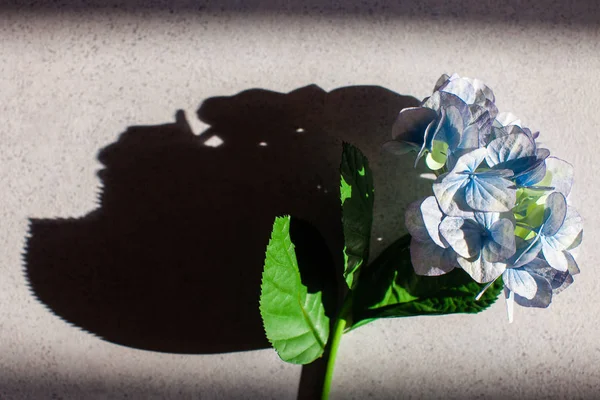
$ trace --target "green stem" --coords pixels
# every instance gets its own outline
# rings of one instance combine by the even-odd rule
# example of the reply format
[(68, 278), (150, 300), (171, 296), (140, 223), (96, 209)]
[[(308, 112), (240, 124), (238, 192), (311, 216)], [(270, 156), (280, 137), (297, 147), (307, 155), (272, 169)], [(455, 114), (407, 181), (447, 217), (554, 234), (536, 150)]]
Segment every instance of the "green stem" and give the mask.
[(328, 400), (331, 387), (337, 353), (344, 331), (348, 322), (349, 314), (351, 314), (352, 302), (351, 297), (351, 293), (349, 293), (344, 301), (344, 303), (334, 327), (333, 335), (329, 352), (321, 400)]

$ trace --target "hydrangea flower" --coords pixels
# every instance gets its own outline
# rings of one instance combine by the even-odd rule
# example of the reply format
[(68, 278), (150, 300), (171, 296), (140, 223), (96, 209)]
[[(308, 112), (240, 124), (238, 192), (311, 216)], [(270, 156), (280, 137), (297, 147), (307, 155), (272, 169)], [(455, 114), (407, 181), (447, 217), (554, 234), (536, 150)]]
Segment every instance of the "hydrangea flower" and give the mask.
[(451, 76), (443, 75), (436, 84), (432, 96), (425, 98), (419, 107), (407, 108), (401, 111), (393, 127), (393, 140), (388, 142), (384, 145), (388, 150), (397, 154), (404, 154), (410, 151), (418, 152), (415, 164), (427, 153), (427, 164), (434, 169), (441, 169), (448, 159), (451, 166), (462, 153), (479, 147), (480, 136), (489, 136), (489, 132), (497, 112), (492, 91), (480, 81), (467, 78), (462, 78), (455, 74)]
[(507, 267), (508, 259), (513, 256), (516, 250), (513, 222), (508, 218), (502, 217), (500, 213), (484, 213), (476, 212), (473, 217), (453, 217), (449, 216), (443, 219), (439, 226), (440, 233), (458, 255), (457, 262), (473, 279), (479, 283), (491, 282), (501, 275)]
[(458, 266), (456, 254), (445, 239), (440, 235), (439, 226), (444, 216), (438, 205), (435, 197), (431, 196), (421, 200), (417, 201), (410, 204), (405, 214), (405, 222), (411, 236), (410, 250), (412, 263), (417, 275), (432, 276), (441, 275), (451, 271)]
[(581, 244), (583, 232), (582, 217), (567, 202), (573, 180), (573, 167), (568, 163), (550, 155), (550, 150), (539, 147), (536, 141), (539, 135), (524, 127), (515, 115), (497, 112), (492, 91), (479, 80), (443, 75), (436, 85), (432, 96), (425, 99), (419, 107), (402, 110), (394, 126), (393, 139), (384, 146), (395, 153), (417, 152), (417, 161), (427, 153), (427, 164), (438, 176), (432, 187), (433, 195), (410, 205), (404, 218), (411, 237), (411, 258), (416, 274), (430, 276), (441, 275), (462, 267), (477, 283), (487, 283), (482, 293), (497, 279), (503, 279), (510, 322), (514, 303), (529, 307), (548, 307), (553, 297), (571, 284), (579, 268), (571, 251)]
[(483, 212), (502, 212), (511, 210), (515, 206), (516, 196), (516, 187), (510, 179), (514, 174), (510, 169), (478, 169), (488, 154), (488, 148), (479, 148), (460, 157), (451, 171), (438, 177), (433, 186), (433, 190), (442, 210), (447, 214), (453, 216), (462, 215), (466, 212), (478, 211)]
[(551, 267), (544, 258), (538, 256), (542, 244), (538, 241), (528, 242), (518, 238), (521, 244), (512, 260), (511, 265), (502, 275), (507, 301), (507, 307), (509, 322), (513, 321), (513, 302), (526, 307), (548, 307), (554, 295), (559, 293), (575, 281), (572, 276), (579, 273), (579, 269), (573, 257), (567, 252), (569, 262), (567, 270), (559, 271)]
[(567, 201), (563, 194), (556, 192), (549, 194), (546, 200), (545, 219), (541, 229), (537, 236), (540, 238), (542, 252), (549, 265), (556, 270), (563, 272), (567, 270), (572, 257), (568, 251), (576, 247), (580, 244), (582, 238), (583, 226), (582, 218), (574, 208), (567, 205)]
[(514, 174), (517, 187), (531, 187), (542, 180), (545, 175), (545, 160), (550, 154), (549, 150), (542, 148), (537, 148), (534, 137), (528, 132), (517, 126), (507, 126), (509, 127), (493, 128), (495, 137), (487, 146), (486, 162), (488, 166), (495, 170), (504, 169), (510, 169)]

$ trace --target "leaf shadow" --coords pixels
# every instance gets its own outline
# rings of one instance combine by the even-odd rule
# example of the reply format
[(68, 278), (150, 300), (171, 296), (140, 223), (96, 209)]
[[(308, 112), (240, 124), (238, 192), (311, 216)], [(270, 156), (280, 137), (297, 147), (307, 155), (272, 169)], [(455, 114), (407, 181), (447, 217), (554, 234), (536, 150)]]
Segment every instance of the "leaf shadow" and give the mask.
[[(334, 271), (341, 271), (343, 241), (340, 222), (339, 175), (342, 141), (355, 144), (369, 158), (382, 199), (381, 213), (394, 206), (397, 213), (394, 223), (380, 221), (377, 234), (395, 235), (403, 214), (402, 207), (430, 188), (430, 182), (422, 182), (398, 192), (398, 185), (389, 185), (386, 179), (417, 177), (410, 157), (395, 160), (382, 153), (381, 145), (391, 137), (391, 127), (399, 109), (418, 105), (418, 100), (377, 86), (342, 87), (328, 93), (314, 84), (285, 94), (254, 88), (235, 95), (205, 99), (197, 113), (200, 119), (211, 126), (199, 136), (192, 132), (182, 111), (177, 112), (175, 122), (162, 125), (130, 127), (113, 143), (100, 150), (98, 157), (104, 168), (97, 172), (102, 184), (98, 208), (83, 217), (66, 219), (31, 219), (24, 257), (25, 273), (33, 295), (58, 317), (107, 341), (139, 349), (171, 353), (208, 354), (269, 348), (263, 332), (258, 306), (262, 266), (273, 220), (276, 215), (291, 214), (316, 228), (332, 254)], [(303, 371), (300, 398), (311, 398), (311, 382), (320, 377), (319, 362)], [(213, 135), (224, 141), (218, 148), (205, 145)], [(322, 249), (307, 253), (312, 260)]]

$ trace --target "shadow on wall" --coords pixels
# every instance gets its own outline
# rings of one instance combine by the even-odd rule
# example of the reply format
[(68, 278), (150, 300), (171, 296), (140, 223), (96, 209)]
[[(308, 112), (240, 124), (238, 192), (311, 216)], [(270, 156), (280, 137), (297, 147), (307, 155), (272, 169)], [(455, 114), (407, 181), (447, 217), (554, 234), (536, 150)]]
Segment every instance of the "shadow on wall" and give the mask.
[[(113, 143), (101, 150), (98, 157), (104, 167), (99, 173), (103, 186), (97, 210), (79, 219), (32, 219), (25, 257), (27, 277), (34, 295), (59, 317), (112, 343), (153, 351), (202, 354), (254, 350), (268, 347), (258, 309), (262, 268), (272, 223), (276, 215), (291, 214), (310, 223), (321, 233), (327, 248), (321, 243), (309, 244), (311, 258), (328, 259), (327, 246), (332, 251), (335, 270), (328, 261), (321, 272), (329, 276), (341, 268), (342, 237), (339, 192), (339, 168), (342, 140), (355, 144), (370, 158), (376, 185), (376, 209), (388, 217), (375, 219), (374, 236), (386, 238), (373, 244), (373, 255), (402, 234), (404, 206), (430, 190), (430, 183), (412, 179), (416, 186), (384, 185), (386, 181), (400, 179), (403, 183), (423, 171), (412, 169), (413, 157), (398, 158), (381, 153), (381, 144), (391, 137), (391, 126), (400, 109), (417, 105), (417, 100), (374, 86), (340, 88), (329, 93), (313, 85), (285, 94), (258, 89), (249, 90), (230, 97), (216, 97), (204, 101), (197, 115), (211, 127), (199, 137), (193, 134), (182, 112), (177, 112), (175, 124), (130, 127)], [(213, 146), (217, 135), (224, 142), (218, 146)]]
[(238, 0), (204, 1), (179, 0), (62, 0), (58, 3), (54, 0), (4, 0), (0, 6), (0, 10), (45, 14), (61, 14), (65, 12), (85, 13), (95, 11), (118, 14), (132, 13), (138, 16), (145, 11), (204, 15), (208, 17), (216, 17), (225, 14), (247, 17), (260, 15), (311, 16), (345, 16), (370, 18), (374, 16), (382, 16), (388, 18), (407, 18), (415, 20), (440, 20), (479, 21), (492, 24), (515, 24), (526, 26), (530, 24), (555, 26), (562, 25), (598, 26), (600, 22), (600, 3), (593, 0), (550, 1), (542, 0), (505, 0), (501, 2), (476, 0), (421, 0), (417, 2), (412, 1), (382, 0), (375, 2), (360, 0), (335, 1), (307, 0), (300, 2), (291, 2), (287, 0), (247, 0), (242, 2)]

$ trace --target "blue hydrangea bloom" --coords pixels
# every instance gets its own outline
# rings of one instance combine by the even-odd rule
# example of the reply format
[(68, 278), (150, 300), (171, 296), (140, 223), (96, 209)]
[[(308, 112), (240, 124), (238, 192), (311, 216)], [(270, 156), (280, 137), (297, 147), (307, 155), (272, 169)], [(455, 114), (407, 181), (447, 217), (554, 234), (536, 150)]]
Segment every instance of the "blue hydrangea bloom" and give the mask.
[(503, 217), (500, 213), (483, 213), (477, 212), (471, 217), (445, 217), (439, 225), (440, 234), (458, 255), (457, 262), (474, 280), (480, 283), (491, 282), (503, 273), (506, 268), (509, 258), (513, 256), (516, 250), (513, 222), (508, 218)]
[(439, 232), (439, 226), (444, 216), (440, 209), (435, 197), (431, 196), (422, 200), (416, 201), (410, 204), (405, 214), (405, 223), (412, 237), (410, 246), (411, 258), (415, 271), (418, 275), (431, 276), (435, 276), (445, 274), (458, 266), (455, 253)]
[(484, 160), (488, 152), (486, 148), (480, 148), (463, 155), (458, 159), (454, 168), (448, 173), (441, 175), (433, 185), (433, 190), (442, 210), (449, 216), (459, 216), (471, 211), (488, 212), (502, 212), (509, 211), (514, 207), (516, 199), (516, 187), (510, 179), (514, 173), (508, 169), (495, 169), (479, 171), (476, 170)]
[(553, 295), (557, 294), (574, 282), (573, 275), (579, 273), (579, 269), (573, 257), (569, 254), (569, 265), (567, 271), (558, 271), (551, 267), (540, 252), (541, 244), (538, 240), (533, 242), (519, 239), (520, 244), (515, 255), (502, 275), (507, 301), (507, 310), (511, 323), (513, 318), (513, 303), (515, 302), (521, 306), (546, 308), (551, 303)]
[(539, 233), (542, 251), (544, 257), (552, 268), (562, 272), (567, 271), (572, 257), (567, 251), (577, 247), (581, 243), (583, 232), (583, 222), (581, 217), (575, 209), (567, 205), (566, 199), (562, 193), (554, 192), (548, 196), (546, 201), (545, 220)]
[(571, 251), (581, 244), (583, 233), (582, 217), (567, 202), (573, 180), (573, 168), (571, 164), (550, 155), (550, 150), (539, 147), (536, 140), (540, 134), (522, 126), (520, 120), (511, 113), (497, 113), (492, 91), (480, 81), (445, 75), (436, 84), (433, 94), (418, 107), (402, 110), (394, 126), (393, 141), (386, 144), (387, 148), (398, 153), (414, 150), (418, 153), (417, 160), (427, 154), (426, 164), (438, 175), (432, 187), (434, 195), (414, 203), (407, 209), (405, 222), (411, 236), (411, 258), (416, 274), (432, 276), (444, 274), (455, 268), (462, 268), (478, 283), (487, 283), (482, 293), (498, 278), (503, 280), (510, 320), (514, 303), (529, 307), (547, 307), (555, 295), (570, 285), (579, 268)]
[(434, 93), (423, 101), (420, 107), (408, 108), (401, 111), (394, 125), (392, 134), (393, 140), (383, 144), (386, 149), (397, 154), (404, 154), (410, 151), (414, 151), (418, 153), (415, 164), (427, 153), (433, 151), (435, 142), (444, 143), (444, 148), (441, 167), (447, 158), (451, 167), (458, 157), (465, 152), (479, 147), (480, 136), (487, 136), (497, 112), (492, 91), (480, 81), (467, 78), (462, 78), (457, 75), (449, 76), (444, 74), (435, 86)]
[(546, 174), (546, 168), (545, 161), (551, 153), (546, 149), (538, 148), (532, 135), (527, 133), (519, 127), (514, 126), (510, 131), (504, 127), (502, 128), (494, 128), (495, 131), (501, 131), (496, 133), (496, 138), (487, 145), (486, 163), (493, 169), (508, 169), (513, 171), (515, 183), (517, 187), (532, 187), (543, 179)]

